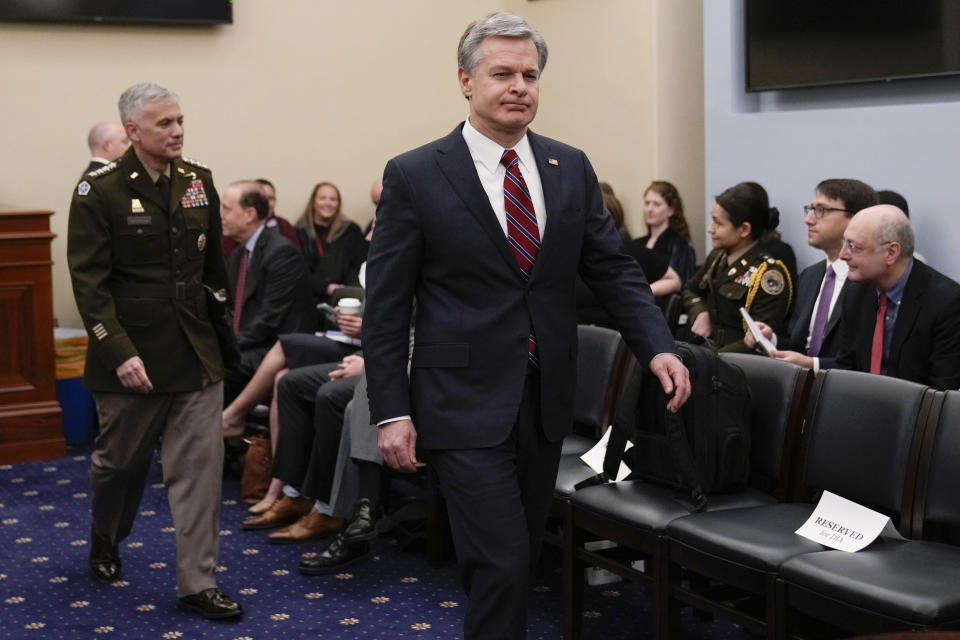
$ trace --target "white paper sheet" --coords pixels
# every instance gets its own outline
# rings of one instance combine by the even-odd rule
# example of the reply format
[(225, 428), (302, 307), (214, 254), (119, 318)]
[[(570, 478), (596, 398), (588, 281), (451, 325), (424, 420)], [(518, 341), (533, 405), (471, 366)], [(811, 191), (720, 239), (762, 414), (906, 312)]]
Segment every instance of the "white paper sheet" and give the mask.
[(824, 491), (820, 500), (810, 517), (795, 533), (823, 545), (843, 551), (856, 552), (866, 547), (881, 535), (900, 540), (904, 539), (896, 529), (889, 517), (839, 496), (828, 491)]
[(769, 356), (772, 351), (776, 350), (776, 346), (761, 333), (756, 323), (745, 308), (741, 306), (740, 311), (746, 323), (749, 330), (765, 353)]
[[(603, 464), (612, 428), (608, 428), (596, 445), (580, 457), (581, 460), (598, 474), (603, 473)], [(615, 481), (618, 482), (623, 480), (631, 472), (628, 466), (621, 461)], [(630, 449), (633, 445), (628, 441), (625, 447), (625, 451)]]

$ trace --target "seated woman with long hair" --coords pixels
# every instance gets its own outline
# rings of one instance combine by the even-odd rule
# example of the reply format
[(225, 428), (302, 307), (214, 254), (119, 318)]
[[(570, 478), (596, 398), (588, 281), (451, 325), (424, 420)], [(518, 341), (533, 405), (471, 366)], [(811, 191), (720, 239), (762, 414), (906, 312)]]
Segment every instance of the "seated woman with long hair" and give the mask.
[(683, 201), (676, 187), (669, 182), (657, 180), (650, 183), (644, 193), (644, 219), (648, 230), (648, 234), (637, 239), (662, 256), (676, 272), (684, 283), (692, 275), (696, 267), (696, 253), (690, 242), (691, 238), (688, 225), (684, 215)]
[(295, 227), (310, 275), (311, 287), (316, 303), (328, 302), (337, 289), (347, 285), (352, 286), (357, 284), (360, 267), (365, 260), (368, 246), (361, 228), (342, 214), (342, 200), (339, 189), (330, 182), (321, 182), (315, 185), (301, 216)]

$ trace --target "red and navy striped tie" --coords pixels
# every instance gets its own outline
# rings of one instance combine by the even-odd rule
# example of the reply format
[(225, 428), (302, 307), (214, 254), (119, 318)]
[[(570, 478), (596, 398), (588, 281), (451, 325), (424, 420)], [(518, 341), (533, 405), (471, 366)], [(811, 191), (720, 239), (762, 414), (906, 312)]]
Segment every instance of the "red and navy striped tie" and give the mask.
[[(525, 279), (529, 277), (541, 245), (538, 225), (531, 197), (519, 167), (519, 159), (515, 150), (505, 150), (500, 162), (507, 168), (504, 180), (504, 200), (509, 244)], [(537, 346), (535, 336), (531, 325), (528, 353), (531, 363), (535, 366), (539, 366)]]

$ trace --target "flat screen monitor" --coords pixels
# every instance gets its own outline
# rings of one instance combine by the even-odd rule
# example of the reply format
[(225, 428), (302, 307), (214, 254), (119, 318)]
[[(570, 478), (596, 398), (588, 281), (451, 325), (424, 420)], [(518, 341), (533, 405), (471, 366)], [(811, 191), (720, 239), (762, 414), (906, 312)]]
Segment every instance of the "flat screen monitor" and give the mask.
[(960, 73), (960, 3), (956, 0), (746, 0), (746, 85), (748, 91), (755, 91), (945, 75)]
[(0, 0), (0, 20), (68, 22), (160, 23), (232, 24), (232, 0)]

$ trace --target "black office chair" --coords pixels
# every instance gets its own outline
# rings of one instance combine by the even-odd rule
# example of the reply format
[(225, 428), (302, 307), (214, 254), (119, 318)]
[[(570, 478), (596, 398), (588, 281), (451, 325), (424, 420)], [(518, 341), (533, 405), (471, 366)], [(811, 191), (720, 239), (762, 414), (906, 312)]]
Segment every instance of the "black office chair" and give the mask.
[[(665, 557), (664, 529), (672, 520), (690, 514), (691, 506), (678, 498), (674, 490), (640, 481), (627, 481), (589, 487), (576, 491), (570, 498), (570, 534), (565, 542), (565, 638), (579, 638), (585, 566), (597, 565), (628, 579), (640, 579), (653, 582), (654, 610), (658, 612), (654, 638), (665, 637), (671, 626), (667, 619)], [(740, 508), (775, 503), (778, 498), (790, 494), (792, 448), (797, 440), (812, 374), (810, 370), (782, 361), (752, 355), (722, 354), (725, 360), (740, 367), (744, 371), (753, 399), (751, 410), (751, 466), (750, 488), (742, 492), (709, 496), (706, 511)], [(588, 551), (583, 547), (587, 539), (611, 540), (618, 546), (612, 550)], [(646, 561), (644, 572), (634, 569), (631, 563), (639, 558)]]
[(577, 381), (574, 403), (574, 433), (564, 439), (551, 509), (551, 521), (545, 534), (545, 542), (562, 548), (564, 523), (557, 525), (557, 518), (562, 518), (565, 511), (565, 504), (577, 483), (597, 474), (580, 460), (580, 456), (595, 445), (604, 431), (611, 423), (625, 364), (630, 357), (619, 333), (610, 329), (589, 325), (579, 325), (578, 330), (578, 348)]
[[(823, 546), (794, 533), (812, 513), (814, 495), (823, 489), (892, 516), (898, 521), (912, 488), (910, 461), (920, 443), (918, 424), (923, 424), (936, 392), (924, 386), (898, 379), (850, 371), (832, 370), (819, 373), (806, 421), (801, 483), (795, 493), (806, 501), (718, 512), (697, 513), (674, 520), (666, 526), (667, 540), (670, 620), (682, 602), (706, 611), (727, 615), (748, 629), (771, 638), (785, 635), (784, 594), (778, 579), (783, 562), (800, 554), (822, 552)], [(695, 576), (706, 578), (723, 586), (717, 593), (679, 583), (680, 566)]]
[(905, 629), (960, 628), (960, 592), (957, 588), (960, 571), (960, 444), (960, 392), (950, 391), (938, 395), (943, 404), (939, 414), (933, 410), (922, 443), (911, 521), (911, 541), (879, 541), (856, 553), (829, 551), (801, 556), (785, 561), (781, 568), (789, 617), (794, 609), (857, 634), (874, 633)]

